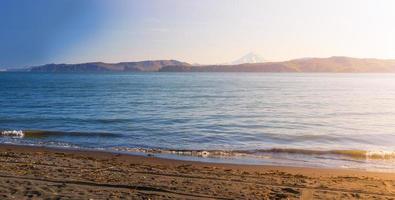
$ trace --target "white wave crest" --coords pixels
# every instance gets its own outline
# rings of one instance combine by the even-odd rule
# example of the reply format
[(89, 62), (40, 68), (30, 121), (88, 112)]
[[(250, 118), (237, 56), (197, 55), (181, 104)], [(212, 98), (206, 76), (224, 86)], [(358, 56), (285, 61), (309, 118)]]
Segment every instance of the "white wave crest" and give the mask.
[(18, 138), (23, 138), (24, 136), (24, 135), (23, 131), (19, 130), (4, 130), (6, 131), (2, 131), (1, 134), (2, 136), (6, 136)]
[(378, 159), (394, 159), (395, 157), (395, 152), (391, 151), (368, 151), (366, 154), (367, 158)]

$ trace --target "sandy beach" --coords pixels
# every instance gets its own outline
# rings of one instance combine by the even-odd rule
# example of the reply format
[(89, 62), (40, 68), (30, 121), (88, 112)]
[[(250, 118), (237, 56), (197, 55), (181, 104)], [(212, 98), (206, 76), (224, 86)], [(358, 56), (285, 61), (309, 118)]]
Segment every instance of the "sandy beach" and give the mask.
[(7, 199), (395, 199), (395, 174), (333, 169), (320, 169), (266, 166), (239, 165), (207, 163), (172, 160), (157, 158), (153, 155), (149, 156), (135, 156), (103, 152), (70, 150), (23, 146), (5, 145), (0, 145), (0, 199)]

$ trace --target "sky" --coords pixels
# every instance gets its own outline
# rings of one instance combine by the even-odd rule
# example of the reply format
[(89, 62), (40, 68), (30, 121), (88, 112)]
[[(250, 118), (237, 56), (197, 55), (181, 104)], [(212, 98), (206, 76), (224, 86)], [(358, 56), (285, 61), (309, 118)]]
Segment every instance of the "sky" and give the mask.
[(395, 1), (390, 0), (239, 0), (65, 0), (0, 0), (0, 68), (29, 66), (50, 63), (75, 63), (99, 61), (108, 62), (135, 61), (157, 59), (175, 59), (191, 63), (214, 64), (232, 61), (249, 52), (255, 52), (270, 61), (279, 61), (307, 57), (347, 56), (365, 58), (395, 58)]

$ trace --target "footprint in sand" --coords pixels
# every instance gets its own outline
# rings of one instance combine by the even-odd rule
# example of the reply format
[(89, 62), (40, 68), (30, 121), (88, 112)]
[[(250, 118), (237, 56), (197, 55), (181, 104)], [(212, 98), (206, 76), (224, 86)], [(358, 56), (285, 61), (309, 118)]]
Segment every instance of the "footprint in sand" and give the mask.
[(300, 197), (300, 200), (312, 200), (313, 198), (313, 196), (314, 190), (310, 189), (303, 189)]
[(395, 194), (395, 189), (394, 189), (392, 184), (390, 182), (386, 181), (383, 182), (387, 191), (392, 194)]

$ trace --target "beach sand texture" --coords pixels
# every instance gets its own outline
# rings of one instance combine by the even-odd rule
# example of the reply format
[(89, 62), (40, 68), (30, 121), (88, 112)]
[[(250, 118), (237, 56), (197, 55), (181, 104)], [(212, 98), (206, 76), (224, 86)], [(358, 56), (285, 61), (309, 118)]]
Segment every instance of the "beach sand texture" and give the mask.
[(4, 145), (0, 145), (0, 199), (395, 199), (395, 174), (345, 170), (317, 169), (285, 167), (218, 164), (160, 159), (153, 156), (135, 156), (115, 154), (103, 152), (54, 149), (35, 147)]

